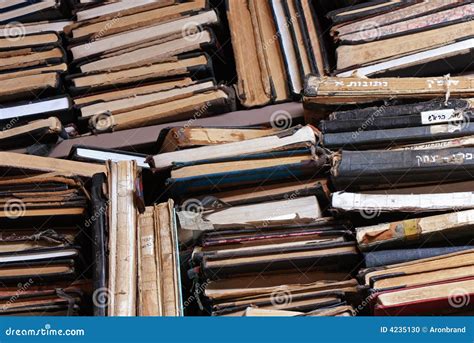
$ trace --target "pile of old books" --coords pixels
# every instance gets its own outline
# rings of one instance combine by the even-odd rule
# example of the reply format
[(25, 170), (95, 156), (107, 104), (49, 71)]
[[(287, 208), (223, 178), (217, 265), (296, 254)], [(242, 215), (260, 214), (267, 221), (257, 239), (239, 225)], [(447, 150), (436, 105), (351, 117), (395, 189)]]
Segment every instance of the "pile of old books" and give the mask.
[(3, 1), (0, 5), (1, 12), (0, 19), (0, 23), (13, 23), (23, 22), (27, 23), (60, 19), (67, 3), (66, 1), (56, 0), (35, 1), (19, 0), (15, 0), (13, 1)]
[[(2, 2), (1, 7), (0, 23), (5, 24), (0, 27), (0, 78), (2, 85), (0, 92), (0, 125), (2, 133), (0, 137), (0, 145), (2, 149), (8, 149), (24, 147), (37, 143), (53, 143), (57, 141), (59, 135), (65, 135), (62, 124), (66, 124), (75, 120), (70, 112), (71, 102), (68, 96), (63, 93), (62, 74), (68, 70), (66, 54), (62, 46), (62, 39), (59, 33), (67, 22), (45, 22), (45, 20), (58, 18), (60, 14), (59, 5), (56, 1), (47, 1), (39, 2), (19, 1), (9, 6), (9, 2)], [(33, 20), (41, 20), (41, 23), (33, 22)]]
[(27, 152), (48, 154), (50, 146), (58, 147), (50, 154), (65, 160), (0, 151), (0, 315), (41, 315), (179, 316), (184, 315), (242, 316), (469, 315), (474, 311), (474, 123), (474, 79), (470, 77), (474, 30), (472, 1), (350, 1), (324, 1), (312, 0), (148, 1), (0, 1), (0, 150), (29, 148)]
[(169, 142), (165, 147), (167, 151), (152, 157), (149, 161), (154, 170), (170, 173), (167, 184), (173, 197), (179, 200), (177, 219), (180, 245), (191, 253), (189, 275), (193, 276), (195, 288), (204, 292), (201, 296), (203, 302), (207, 303), (206, 310), (214, 315), (351, 315), (355, 312), (350, 305), (358, 295), (356, 280), (352, 277), (360, 262), (350, 224), (327, 216), (325, 207), (328, 202), (327, 181), (319, 176), (328, 168), (328, 156), (317, 148), (315, 131), (307, 125), (286, 130), (264, 129), (247, 129), (237, 136), (233, 128), (195, 128), (192, 137), (222, 138), (207, 145), (178, 150)]
[(0, 6), (2, 10), (0, 16), (0, 78), (2, 85), (0, 92), (0, 125), (1, 129), (0, 146), (2, 150), (16, 149), (40, 143), (56, 143), (59, 137), (68, 137), (63, 128), (64, 124), (69, 124), (75, 120), (71, 110), (71, 100), (64, 90), (62, 77), (68, 70), (66, 54), (63, 45), (62, 32), (65, 26), (72, 22), (64, 20), (56, 20), (62, 17), (63, 6), (57, 1), (4, 1)]
[(466, 67), (472, 70), (470, 52), (474, 47), (472, 36), (474, 32), (474, 23), (472, 19), (474, 12), (474, 4), (468, 0), (457, 1), (451, 0), (433, 1), (388, 1), (381, 3), (374, 1), (332, 11), (328, 15), (333, 22), (331, 33), (334, 39), (340, 45), (337, 49), (337, 75), (346, 77), (355, 74), (362, 76), (428, 76), (466, 72)]
[(305, 96), (307, 108), (333, 111), (326, 120), (319, 121), (322, 146), (331, 150), (331, 180), (334, 191), (331, 196), (331, 209), (336, 217), (350, 218), (355, 228), (358, 247), (364, 253), (365, 267), (358, 273), (359, 280), (366, 290), (366, 301), (374, 315), (445, 315), (470, 313), (474, 306), (471, 298), (474, 290), (473, 247), (473, 218), (472, 146), (471, 101), (473, 80), (467, 77), (421, 78), (321, 78), (312, 75), (308, 80)]
[[(360, 282), (367, 287), (375, 315), (435, 315), (468, 314), (474, 307), (471, 298), (474, 292), (473, 253), (474, 249), (472, 231), (473, 223), (472, 192), (458, 191), (466, 186), (461, 184), (444, 185), (451, 193), (439, 193), (437, 187), (426, 187), (425, 191), (417, 187), (402, 190), (400, 195), (397, 191), (359, 193), (338, 192), (333, 194), (332, 204), (334, 208), (345, 211), (359, 211), (363, 216), (372, 218), (380, 224), (357, 227), (356, 231), (359, 248), (364, 251), (366, 268), (360, 271)], [(392, 220), (398, 216), (398, 220)]]
[(90, 237), (94, 235), (93, 230), (85, 223), (90, 205), (89, 195), (85, 188), (85, 183), (92, 173), (102, 171), (103, 167), (76, 162), (63, 161), (59, 167), (55, 167), (56, 161), (51, 159), (2, 152), (0, 156), (1, 160), (0, 197), (1, 206), (0, 219), (1, 230), (0, 241), (0, 279), (2, 286), (0, 290), (1, 315), (72, 315), (92, 313), (91, 297), (93, 276), (91, 271), (96, 268), (100, 270), (99, 261), (92, 260), (92, 242)]
[[(473, 210), (463, 210), (441, 214), (433, 214), (434, 211), (451, 211), (459, 203), (465, 202), (463, 207), (472, 208), (472, 192), (462, 192), (458, 193), (395, 195), (369, 195), (363, 201), (378, 200), (401, 204), (399, 209), (387, 207), (394, 212), (418, 211), (417, 216), (409, 219), (357, 228), (357, 238), (360, 248), (366, 251), (365, 257), (367, 268), (360, 271), (359, 277), (369, 292), (375, 315), (439, 315), (466, 314), (472, 311), (474, 307), (471, 298), (474, 293), (473, 269), (474, 265), (474, 248), (472, 244)], [(342, 194), (343, 197), (356, 197), (365, 198), (365, 195)], [(368, 211), (375, 211), (369, 207), (361, 206)], [(446, 200), (446, 204), (440, 203)]]
[(166, 1), (148, 1), (92, 3), (88, 6), (81, 5), (76, 12), (77, 21), (67, 29), (74, 73), (67, 78), (69, 90), (75, 96), (73, 101), (81, 122), (86, 123), (93, 132), (114, 131), (204, 116), (232, 110), (235, 105), (232, 88), (217, 85), (213, 73), (213, 62), (209, 53), (216, 50), (216, 38), (211, 28), (219, 24), (219, 17), (215, 10), (207, 8), (206, 1), (181, 2), (170, 0)]
[(243, 105), (247, 107), (264, 105), (274, 102), (281, 102), (300, 95), (306, 74), (315, 73), (322, 76), (329, 72), (328, 60), (320, 32), (319, 20), (314, 11), (313, 3), (309, 0), (273, 1), (243, 0), (227, 1), (226, 15), (228, 19), (238, 78), (236, 87), (239, 99)]

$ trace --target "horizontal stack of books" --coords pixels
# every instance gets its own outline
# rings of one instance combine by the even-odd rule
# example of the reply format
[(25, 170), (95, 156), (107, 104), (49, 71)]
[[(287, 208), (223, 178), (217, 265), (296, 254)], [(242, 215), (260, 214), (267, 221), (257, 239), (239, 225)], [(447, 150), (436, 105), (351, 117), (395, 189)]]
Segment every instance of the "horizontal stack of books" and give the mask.
[(57, 142), (59, 137), (68, 138), (67, 134), (63, 127), (68, 124), (72, 123), (75, 119), (70, 111), (72, 103), (63, 86), (63, 76), (68, 70), (67, 60), (62, 33), (65, 26), (69, 25), (72, 21), (60, 20), (68, 4), (58, 1), (6, 1), (0, 4), (1, 11), (0, 18), (0, 78), (2, 85), (0, 92), (0, 149), (5, 150), (26, 147), (40, 143), (52, 144)]
[(373, 265), (368, 268), (361, 270), (359, 276), (362, 283), (369, 291), (374, 315), (383, 316), (424, 315), (472, 315), (474, 307), (472, 300), (474, 292), (473, 268), (474, 258), (474, 249), (470, 247), (443, 247), (439, 248), (425, 248), (382, 251), (366, 254), (367, 265)]
[(78, 113), (80, 123), (85, 121), (93, 132), (116, 131), (198, 117), (202, 117), (232, 110), (235, 105), (233, 89), (217, 84), (214, 77), (212, 56), (216, 53), (217, 40), (212, 28), (219, 25), (219, 17), (216, 11), (207, 7), (206, 1), (180, 2), (172, 0), (107, 3), (92, 3), (87, 6), (80, 4), (76, 12), (77, 21), (67, 28), (69, 43), (68, 49), (72, 56), (72, 67), (74, 71), (67, 79), (69, 90), (74, 96), (74, 106)]
[(2, 230), (0, 237), (0, 279), (2, 286), (0, 290), (0, 315), (90, 315), (97, 304), (91, 302), (94, 287), (98, 285), (95, 276), (102, 267), (98, 254), (96, 260), (92, 259), (94, 247), (91, 237), (96, 235), (95, 226), (86, 224), (92, 204), (95, 200), (90, 197), (85, 185), (92, 171), (100, 172), (103, 167), (75, 162), (64, 161), (60, 168), (54, 168), (55, 160), (39, 157), (28, 157), (28, 163), (24, 160), (27, 156), (10, 153), (1, 153), (0, 201), (2, 210), (0, 214), (0, 223)]
[(338, 76), (347, 77), (355, 74), (359, 76), (430, 76), (464, 72), (472, 69), (470, 52), (474, 47), (472, 36), (474, 32), (474, 23), (472, 19), (474, 12), (474, 5), (471, 1), (437, 0), (433, 1), (389, 1), (381, 2), (371, 1), (347, 8), (338, 9), (327, 14), (333, 23), (331, 33), (337, 45), (337, 67), (335, 72)]
[[(436, 75), (432, 77), (396, 77), (365, 78), (351, 73), (341, 77), (322, 77), (311, 75), (307, 78), (304, 98), (308, 121), (318, 125), (321, 146), (331, 151), (331, 196), (330, 211), (335, 218), (349, 219), (355, 229), (358, 248), (363, 253), (365, 266), (358, 274), (367, 305), (362, 312), (377, 315), (469, 315), (474, 307), (472, 300), (474, 272), (471, 253), (474, 248), (473, 216), (472, 149), (471, 98), (473, 94), (473, 79), (466, 76), (455, 77)], [(399, 3), (394, 5), (387, 2), (376, 11), (388, 11), (387, 17), (395, 16), (398, 12), (433, 6), (447, 5), (451, 2), (424, 2), (417, 4)], [(341, 11), (341, 33), (344, 27)], [(379, 15), (369, 19), (380, 20)]]
[[(360, 259), (348, 225), (330, 218), (322, 218), (318, 211), (318, 204), (315, 196), (310, 196), (278, 201), (264, 201), (230, 208), (214, 212), (206, 211), (199, 217), (193, 219), (204, 221), (213, 227), (204, 232), (192, 252), (192, 261), (199, 276), (199, 283), (205, 285), (203, 294), (210, 304), (212, 316), (234, 316), (251, 315), (245, 311), (250, 307), (266, 310), (293, 311), (305, 313), (309, 315), (336, 315), (331, 311), (353, 313), (351, 305), (358, 296), (357, 282), (351, 275)], [(250, 222), (242, 223), (243, 213), (255, 213), (257, 218), (247, 216)], [(188, 212), (178, 212), (178, 218), (189, 217), (193, 215)], [(196, 230), (196, 228), (184, 225), (183, 230)]]
[(59, 136), (66, 136), (63, 125), (73, 122), (74, 118), (69, 111), (71, 107), (71, 101), (64, 91), (61, 75), (67, 72), (66, 54), (62, 46), (62, 40), (59, 34), (55, 32), (34, 32), (26, 34), (26, 28), (19, 22), (14, 26), (9, 27), (0, 39), (0, 78), (2, 85), (0, 92), (0, 125), (2, 133), (0, 137), (0, 148), (7, 149), (25, 147), (38, 143), (55, 143)]
[[(203, 292), (201, 298), (206, 304), (206, 310), (214, 315), (248, 316), (261, 315), (354, 315), (352, 304), (358, 297), (357, 283), (353, 276), (360, 261), (353, 234), (347, 222), (336, 220), (327, 215), (325, 207), (328, 202), (327, 180), (320, 176), (328, 167), (327, 156), (316, 147), (316, 132), (309, 126), (279, 130), (268, 128), (241, 129), (233, 128), (208, 128), (170, 129), (161, 146), (163, 152), (148, 158), (153, 171), (169, 175), (166, 183), (173, 198), (179, 201), (177, 216), (179, 238), (182, 248), (189, 253), (188, 259), (192, 266), (187, 275), (193, 275), (194, 288)], [(184, 260), (181, 268), (187, 268)]]

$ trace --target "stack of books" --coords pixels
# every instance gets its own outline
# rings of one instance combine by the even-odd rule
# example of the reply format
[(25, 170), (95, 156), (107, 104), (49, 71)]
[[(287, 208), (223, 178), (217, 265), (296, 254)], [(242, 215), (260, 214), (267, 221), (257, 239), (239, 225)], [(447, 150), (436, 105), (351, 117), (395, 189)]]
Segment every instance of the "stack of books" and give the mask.
[(59, 18), (63, 10), (58, 1), (45, 1), (39, 2), (19, 1), (1, 3), (0, 28), (0, 78), (2, 85), (0, 92), (0, 126), (2, 133), (0, 137), (0, 146), (3, 150), (24, 147), (37, 143), (55, 143), (60, 135), (67, 136), (63, 129), (63, 125), (73, 122), (75, 118), (70, 111), (72, 104), (63, 87), (62, 76), (68, 70), (66, 53), (63, 48), (62, 29), (70, 22), (64, 21), (47, 21)]
[(65, 161), (60, 168), (55, 168), (55, 160), (39, 157), (34, 157), (2, 152), (1, 158), (0, 199), (1, 206), (0, 223), (2, 230), (0, 238), (0, 279), (2, 286), (0, 293), (0, 315), (65, 315), (92, 314), (92, 305), (93, 282), (96, 287), (95, 274), (91, 271), (101, 269), (99, 256), (94, 260), (90, 237), (95, 234), (95, 226), (86, 224), (92, 203), (86, 188), (86, 182), (93, 172), (103, 171), (103, 167), (75, 162)]
[[(0, 1), (0, 226), (0, 304), (0, 314), (146, 316), (212, 315), (232, 316), (467, 315), (474, 311), (474, 180), (474, 82), (471, 65), (474, 5), (471, 1), (232, 0), (42, 1)], [(64, 160), (5, 152), (16, 148), (44, 155), (63, 138), (51, 154)]]
[[(305, 107), (310, 111), (305, 118), (319, 126), (321, 147), (331, 151), (331, 193), (330, 211), (335, 218), (348, 218), (355, 229), (358, 248), (363, 253), (365, 267), (359, 271), (358, 278), (365, 292), (365, 307), (362, 312), (377, 315), (455, 315), (472, 313), (472, 302), (474, 271), (472, 264), (473, 191), (472, 174), (472, 114), (473, 79), (466, 76), (459, 77), (441, 76), (441, 69), (431, 77), (393, 77), (367, 78), (348, 73), (341, 77), (322, 77), (309, 75), (305, 89)], [(397, 13), (422, 9), (432, 6), (452, 6), (455, 11), (466, 7), (458, 2), (386, 3), (377, 7), (376, 13), (386, 11), (385, 18), (395, 18)], [(346, 15), (344, 11), (333, 12), (334, 19), (340, 14), (340, 26), (334, 29), (344, 33)], [(358, 20), (350, 15), (346, 16), (353, 21), (346, 26), (354, 28)], [(356, 34), (340, 35), (343, 42)], [(361, 12), (372, 7), (365, 4), (360, 6)], [(338, 49), (357, 49), (356, 44)], [(368, 19), (382, 20), (379, 14)], [(381, 34), (386, 31), (380, 26)], [(405, 24), (400, 21), (397, 27)], [(397, 72), (396, 76), (406, 75)]]
[[(189, 261), (193, 266), (188, 274), (193, 276), (195, 286), (203, 291), (203, 301), (208, 305), (207, 310), (214, 315), (248, 316), (261, 315), (354, 315), (351, 305), (358, 296), (357, 283), (353, 276), (360, 261), (351, 227), (347, 222), (336, 220), (327, 215), (328, 192), (327, 181), (322, 175), (328, 166), (327, 156), (316, 147), (316, 132), (310, 125), (283, 130), (268, 128), (239, 129), (235, 128), (175, 128), (168, 132), (162, 142), (161, 153), (147, 158), (153, 171), (169, 175), (166, 183), (173, 198), (179, 201), (177, 216), (179, 239), (182, 249), (190, 253)], [(184, 260), (181, 268), (187, 268)]]
[(470, 52), (474, 47), (472, 36), (474, 32), (474, 23), (472, 19), (474, 12), (474, 4), (470, 1), (389, 1), (381, 2), (371, 1), (330, 12), (328, 16), (333, 22), (331, 33), (337, 45), (337, 67), (335, 73), (339, 76), (347, 77), (356, 74), (360, 76), (430, 76), (451, 73), (460, 73), (472, 69)]
[(46, 24), (45, 21), (50, 21), (61, 18), (65, 9), (68, 4), (67, 1), (55, 0), (36, 1), (20, 0), (14, 0), (12, 1), (3, 1), (0, 5), (1, 12), (0, 19), (0, 23), (14, 23), (18, 24), (18, 22), (28, 23), (35, 22), (44, 22), (41, 24)]
[(93, 132), (115, 131), (211, 115), (232, 110), (235, 105), (233, 89), (218, 85), (214, 79), (212, 52), (216, 50), (217, 40), (212, 28), (219, 25), (219, 17), (216, 11), (207, 7), (206, 1), (179, 2), (171, 1), (148, 1), (105, 3), (92, 3), (87, 6), (80, 4), (76, 12), (77, 22), (67, 28), (69, 43), (68, 48), (72, 56), (73, 73), (67, 79), (69, 90), (74, 96), (74, 106), (82, 122), (86, 122)]
[(376, 148), (396, 150), (415, 150), (446, 147), (467, 147), (465, 140), (472, 135), (474, 127), (471, 122), (473, 118), (470, 99), (451, 98), (447, 101), (438, 99), (396, 105), (372, 106), (350, 110), (336, 111), (331, 113), (328, 119), (319, 121), (319, 128), (323, 135), (323, 145), (334, 150), (339, 148), (363, 150)]
[(354, 224), (359, 249), (363, 251), (366, 268), (360, 272), (360, 280), (368, 292), (367, 298), (375, 315), (433, 315), (466, 314), (473, 309), (472, 295), (474, 274), (472, 252), (474, 245), (472, 230), (474, 223), (472, 170), (469, 165), (473, 153), (472, 148), (441, 148), (427, 149), (351, 151), (343, 151), (334, 155), (332, 173), (334, 187), (340, 191), (332, 193), (331, 208), (341, 215), (350, 215)]
[(267, 129), (262, 130), (263, 137), (248, 139), (243, 135), (238, 136), (240, 141), (193, 148), (162, 153), (149, 157), (148, 161), (155, 172), (169, 170), (169, 176), (166, 183), (170, 190), (171, 194), (181, 197), (209, 192), (213, 193), (238, 187), (269, 184), (278, 182), (296, 180), (305, 180), (320, 173), (327, 164), (327, 157), (322, 150), (316, 150), (315, 144), (316, 140), (315, 132), (311, 126), (305, 126), (276, 131)]
[(473, 268), (474, 258), (474, 248), (470, 247), (441, 247), (379, 251), (366, 254), (367, 268), (360, 271), (359, 276), (361, 283), (366, 287), (371, 304), (371, 310), (374, 315), (383, 316), (424, 315), (472, 315), (474, 307), (472, 299), (474, 292)]
[[(356, 301), (358, 294), (357, 282), (350, 274), (356, 270), (359, 257), (350, 227), (345, 223), (321, 215), (316, 196), (306, 196), (288, 200), (256, 202), (219, 210), (205, 210), (197, 216), (188, 211), (178, 212), (181, 229), (201, 231), (203, 227), (191, 226), (190, 221), (207, 223), (208, 228), (202, 234), (192, 252), (192, 261), (198, 284), (204, 285), (203, 295), (209, 306), (208, 310), (215, 316), (250, 316), (247, 308), (256, 308), (265, 310), (294, 311), (312, 315), (334, 315), (342, 313), (353, 314), (353, 308), (349, 305)], [(278, 315), (268, 311), (267, 315)]]

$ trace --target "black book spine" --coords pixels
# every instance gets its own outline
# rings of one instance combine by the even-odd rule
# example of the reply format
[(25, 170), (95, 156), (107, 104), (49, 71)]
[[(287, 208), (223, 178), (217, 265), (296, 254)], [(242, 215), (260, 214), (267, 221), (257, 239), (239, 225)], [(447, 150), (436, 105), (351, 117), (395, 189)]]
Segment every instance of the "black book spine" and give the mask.
[(350, 184), (352, 188), (360, 185), (381, 182), (385, 184), (390, 183), (396, 184), (411, 183), (423, 183), (431, 181), (470, 180), (474, 171), (474, 148), (452, 148), (450, 149), (428, 150), (418, 151), (414, 150), (406, 151), (343, 151), (340, 156), (335, 158), (331, 172), (337, 188)]
[(103, 187), (106, 180), (105, 174), (100, 174), (95, 174), (92, 179), (92, 216), (86, 222), (86, 227), (88, 222), (93, 227), (94, 247), (94, 276), (93, 283), (94, 287), (93, 300), (93, 306), (94, 316), (106, 316), (107, 305), (108, 301), (107, 280), (107, 271), (106, 234), (108, 225), (107, 216), (108, 203), (103, 192)]
[(416, 103), (414, 104), (392, 105), (393, 106), (384, 105), (376, 107), (371, 107), (367, 108), (333, 112), (329, 118), (332, 120), (350, 120), (365, 119), (383, 117), (389, 117), (411, 115), (419, 114), (424, 111), (430, 111), (452, 109), (466, 109), (470, 107), (468, 101), (461, 99), (452, 99), (447, 104), (443, 101), (436, 100)]
[(401, 263), (419, 259), (428, 258), (448, 254), (473, 248), (471, 246), (463, 246), (459, 247), (438, 247), (430, 248), (408, 249), (387, 250), (364, 253), (365, 263), (367, 268), (377, 267), (387, 265)]
[(323, 134), (323, 144), (326, 148), (333, 149), (343, 148), (348, 150), (367, 148), (367, 149), (384, 148), (388, 148), (397, 145), (425, 142), (460, 137), (474, 134), (474, 123), (454, 123), (444, 124), (392, 129), (366, 131), (360, 130), (350, 132), (330, 133)]

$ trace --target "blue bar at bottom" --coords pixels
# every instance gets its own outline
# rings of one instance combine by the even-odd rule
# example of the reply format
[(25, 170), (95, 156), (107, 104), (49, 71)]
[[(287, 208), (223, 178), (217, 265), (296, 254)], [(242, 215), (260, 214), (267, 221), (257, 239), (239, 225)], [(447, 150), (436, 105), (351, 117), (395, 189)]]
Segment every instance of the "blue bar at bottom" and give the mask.
[(296, 318), (213, 318), (209, 317), (165, 318), (141, 318), (43, 317), (27, 318), (3, 317), (0, 321), (0, 343), (17, 342), (150, 342), (166, 343), (171, 342), (202, 343), (225, 342), (273, 342), (313, 342), (317, 343), (356, 342), (401, 342), (405, 343), (414, 342), (459, 342), (474, 343), (474, 317), (363, 317), (341, 318), (318, 317)]

